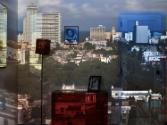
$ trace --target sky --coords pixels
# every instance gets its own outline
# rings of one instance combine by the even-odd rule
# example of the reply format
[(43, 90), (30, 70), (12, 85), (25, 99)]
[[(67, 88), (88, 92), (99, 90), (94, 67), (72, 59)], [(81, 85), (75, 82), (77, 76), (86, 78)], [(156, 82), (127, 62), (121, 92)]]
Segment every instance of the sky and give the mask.
[(78, 25), (82, 31), (88, 31), (91, 26), (103, 25), (107, 27), (107, 31), (108, 29), (110, 31), (112, 26), (116, 26), (117, 24), (117, 20), (120, 13), (128, 11), (156, 11), (165, 13), (165, 14), (167, 18), (167, 0), (18, 0), (19, 4), (18, 3), (19, 21), (19, 31), (23, 30), (22, 29), (22, 20), (25, 15), (26, 7), (32, 3), (36, 4), (39, 8), (39, 12), (50, 12), (59, 11), (61, 14), (62, 24), (62, 28), (63, 26), (72, 25)]

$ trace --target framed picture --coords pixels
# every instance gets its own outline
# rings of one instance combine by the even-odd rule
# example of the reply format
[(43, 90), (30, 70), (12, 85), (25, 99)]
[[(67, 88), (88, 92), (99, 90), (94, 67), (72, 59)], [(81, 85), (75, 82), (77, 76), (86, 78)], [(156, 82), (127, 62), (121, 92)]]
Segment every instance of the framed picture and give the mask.
[(79, 26), (65, 26), (64, 29), (64, 43), (67, 44), (71, 45), (75, 45), (79, 43)]
[(100, 76), (90, 76), (89, 79), (88, 91), (90, 92), (91, 91), (100, 91), (101, 87), (101, 81), (102, 77)]

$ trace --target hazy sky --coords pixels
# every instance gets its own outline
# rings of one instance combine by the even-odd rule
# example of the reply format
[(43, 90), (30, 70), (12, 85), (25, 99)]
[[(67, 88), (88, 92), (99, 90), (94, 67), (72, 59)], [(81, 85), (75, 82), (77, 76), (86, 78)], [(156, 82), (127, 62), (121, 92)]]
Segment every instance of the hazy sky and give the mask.
[(18, 0), (19, 2), (18, 11), (19, 9), (19, 32), (22, 28), (22, 20), (25, 14), (26, 6), (32, 3), (36, 3), (39, 8), (39, 12), (52, 12), (57, 11), (61, 12), (62, 20), (62, 26), (67, 25), (79, 25), (81, 30), (89, 30), (89, 27), (98, 25), (100, 24), (106, 26), (109, 31), (113, 25), (117, 25), (117, 19), (119, 15), (121, 12), (130, 11), (158, 11), (163, 12), (167, 15), (167, 0)]

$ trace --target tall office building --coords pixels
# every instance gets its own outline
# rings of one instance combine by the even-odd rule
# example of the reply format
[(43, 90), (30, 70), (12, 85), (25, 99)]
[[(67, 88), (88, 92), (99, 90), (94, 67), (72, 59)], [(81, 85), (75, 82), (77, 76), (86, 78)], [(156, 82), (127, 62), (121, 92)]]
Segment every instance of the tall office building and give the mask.
[(35, 26), (37, 14), (37, 6), (32, 4), (33, 5), (28, 6), (27, 8), (25, 17), (23, 21), (23, 30), (24, 40), (34, 47), (36, 45), (32, 42), (34, 42), (33, 37), (33, 35), (35, 31)]
[[(33, 4), (32, 4), (27, 7), (26, 14), (23, 20), (23, 35), (24, 41), (28, 43), (30, 47), (29, 53), (29, 57), (27, 62), (30, 63), (28, 64), (34, 67), (38, 67), (36, 68), (41, 69), (41, 67), (39, 59), (39, 55), (35, 53), (36, 45), (36, 38), (40, 37), (39, 36), (39, 34), (37, 34), (36, 24), (38, 20), (37, 21), (38, 10), (37, 6)], [(42, 30), (38, 32), (40, 32), (43, 30), (41, 29)], [(38, 24), (41, 25), (41, 23)]]
[(147, 26), (141, 25), (143, 26), (139, 25), (139, 23), (140, 22), (136, 21), (136, 25), (134, 29), (135, 29), (134, 34), (134, 39), (136, 43), (148, 43), (149, 41), (150, 36), (151, 38), (151, 33), (149, 27)]
[(23, 32), (25, 41), (30, 43), (32, 47), (35, 47), (36, 43), (36, 39), (41, 38), (47, 39), (51, 40), (51, 47), (53, 47), (54, 48), (56, 43), (60, 43), (61, 41), (61, 19), (60, 14), (59, 12), (49, 13), (38, 13), (38, 11), (37, 6), (33, 5), (31, 5), (27, 7), (27, 10), (26, 15), (24, 19), (23, 26)]
[(96, 27), (91, 27), (90, 30), (90, 40), (97, 41), (104, 41), (105, 39), (106, 28), (102, 25), (100, 25)]
[(148, 26), (137, 26), (136, 29), (136, 43), (148, 43), (149, 41), (150, 34), (150, 30), (149, 30)]
[(55, 48), (56, 47), (56, 43), (60, 43), (61, 41), (61, 19), (60, 14), (59, 12), (49, 13), (39, 13), (38, 10), (37, 6), (32, 4), (33, 5), (28, 6), (27, 9), (23, 24), (23, 31), (24, 41), (27, 42), (30, 46), (29, 57), (27, 62), (33, 67), (36, 69), (41, 69), (41, 64), (40, 60), (39, 55), (35, 53), (36, 45), (36, 39), (42, 38), (51, 40), (51, 48)]
[(53, 44), (50, 46), (54, 47), (55, 45), (55, 43), (60, 43), (61, 41), (61, 20), (60, 13), (58, 12), (54, 12), (56, 13), (45, 13), (41, 14), (42, 18), (42, 36), (40, 37), (44, 38), (49, 39), (51, 40), (51, 44)]

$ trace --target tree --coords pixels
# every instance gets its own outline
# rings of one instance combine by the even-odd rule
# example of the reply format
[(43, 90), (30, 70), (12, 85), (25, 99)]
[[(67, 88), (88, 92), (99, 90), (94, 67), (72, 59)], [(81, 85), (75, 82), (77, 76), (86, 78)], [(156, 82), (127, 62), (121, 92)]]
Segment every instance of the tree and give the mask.
[(92, 51), (96, 54), (103, 54), (103, 56), (106, 56), (117, 55), (117, 52), (114, 50), (106, 50), (102, 48), (102, 49)]
[(85, 43), (84, 45), (84, 49), (88, 50), (92, 50), (95, 49), (95, 45), (93, 45), (90, 43)]

